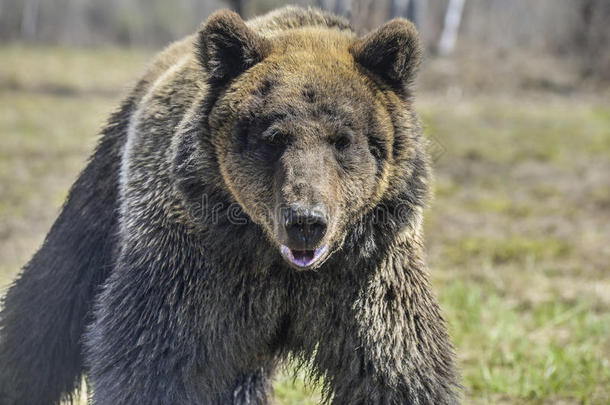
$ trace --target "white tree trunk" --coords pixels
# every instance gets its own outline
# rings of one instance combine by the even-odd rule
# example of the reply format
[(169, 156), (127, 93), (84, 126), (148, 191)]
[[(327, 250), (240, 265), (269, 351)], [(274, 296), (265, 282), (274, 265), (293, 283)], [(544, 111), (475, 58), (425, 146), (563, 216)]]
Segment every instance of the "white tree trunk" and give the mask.
[(439, 54), (444, 55), (450, 54), (454, 51), (457, 40), (457, 37), (462, 15), (465, 0), (450, 0), (445, 16), (443, 31), (438, 46), (438, 50)]
[(24, 4), (21, 27), (21, 33), (24, 38), (30, 39), (35, 37), (38, 30), (38, 18), (39, 0), (26, 0)]

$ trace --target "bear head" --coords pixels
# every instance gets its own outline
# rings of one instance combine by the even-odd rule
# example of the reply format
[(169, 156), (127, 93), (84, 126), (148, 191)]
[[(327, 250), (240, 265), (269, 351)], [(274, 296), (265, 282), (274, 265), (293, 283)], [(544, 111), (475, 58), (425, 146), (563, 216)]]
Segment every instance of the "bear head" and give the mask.
[(317, 269), (338, 250), (357, 249), (356, 255), (365, 256), (416, 219), (426, 194), (427, 165), (419, 127), (411, 105), (410, 88), (421, 57), (421, 46), (415, 27), (406, 20), (396, 19), (360, 39), (351, 30), (313, 25), (261, 34), (247, 25), (236, 13), (221, 11), (212, 15), (200, 30), (195, 46), (199, 62), (207, 73), (208, 99), (203, 117), (224, 185), (250, 219), (263, 229), (273, 248), (295, 269)]

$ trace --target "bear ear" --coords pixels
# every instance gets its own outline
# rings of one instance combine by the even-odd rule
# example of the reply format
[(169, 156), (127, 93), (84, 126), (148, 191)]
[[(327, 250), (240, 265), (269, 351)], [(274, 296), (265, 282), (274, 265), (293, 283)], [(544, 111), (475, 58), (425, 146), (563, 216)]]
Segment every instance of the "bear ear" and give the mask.
[(405, 90), (414, 79), (422, 57), (422, 49), (418, 31), (412, 23), (403, 19), (394, 19), (357, 41), (350, 50), (356, 62), (377, 75), (398, 90)]
[(270, 50), (270, 44), (268, 40), (256, 33), (247, 26), (237, 13), (227, 10), (221, 10), (211, 15), (199, 31), (196, 45), (196, 49), (200, 62), (210, 75), (211, 79), (218, 82), (224, 82), (229, 81), (264, 59)]

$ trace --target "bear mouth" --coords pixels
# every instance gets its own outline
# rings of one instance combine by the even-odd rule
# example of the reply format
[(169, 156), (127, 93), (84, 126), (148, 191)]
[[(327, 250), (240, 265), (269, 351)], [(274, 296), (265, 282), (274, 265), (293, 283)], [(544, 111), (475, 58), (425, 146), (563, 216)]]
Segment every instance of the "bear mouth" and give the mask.
[(281, 252), (284, 258), (291, 264), (301, 269), (310, 268), (319, 263), (328, 250), (328, 245), (324, 245), (318, 248), (311, 250), (301, 250), (291, 249), (284, 245), (281, 245)]

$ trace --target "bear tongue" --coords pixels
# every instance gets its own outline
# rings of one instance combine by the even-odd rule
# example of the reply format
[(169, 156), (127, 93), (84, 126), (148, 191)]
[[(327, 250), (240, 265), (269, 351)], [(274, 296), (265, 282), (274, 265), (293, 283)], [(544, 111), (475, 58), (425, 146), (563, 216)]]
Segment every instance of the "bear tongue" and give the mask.
[(314, 258), (315, 254), (315, 250), (291, 250), (292, 254), (294, 258), (294, 262), (299, 265), (304, 266), (308, 265)]
[(324, 245), (314, 250), (303, 250), (291, 249), (284, 245), (281, 245), (281, 252), (285, 259), (298, 267), (303, 268), (307, 267), (318, 261), (326, 253), (328, 249), (328, 245)]

